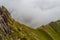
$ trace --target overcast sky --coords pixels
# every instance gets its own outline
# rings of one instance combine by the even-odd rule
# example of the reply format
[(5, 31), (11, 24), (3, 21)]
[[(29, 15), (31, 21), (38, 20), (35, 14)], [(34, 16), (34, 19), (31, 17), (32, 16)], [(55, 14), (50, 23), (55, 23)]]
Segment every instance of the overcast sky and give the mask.
[(0, 0), (0, 6), (2, 6), (2, 5), (6, 7), (9, 11), (14, 19), (18, 21), (23, 23), (32, 27), (37, 27), (48, 23), (52, 21), (60, 20), (60, 0)]

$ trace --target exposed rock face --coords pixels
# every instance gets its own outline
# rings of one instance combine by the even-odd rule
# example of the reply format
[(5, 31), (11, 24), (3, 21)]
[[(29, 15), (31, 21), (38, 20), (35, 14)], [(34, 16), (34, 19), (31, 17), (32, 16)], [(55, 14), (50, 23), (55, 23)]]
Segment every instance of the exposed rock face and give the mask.
[(8, 34), (10, 34), (10, 27), (7, 21), (7, 20), (6, 16), (5, 16), (3, 11), (1, 7), (0, 9), (0, 29), (4, 31)]

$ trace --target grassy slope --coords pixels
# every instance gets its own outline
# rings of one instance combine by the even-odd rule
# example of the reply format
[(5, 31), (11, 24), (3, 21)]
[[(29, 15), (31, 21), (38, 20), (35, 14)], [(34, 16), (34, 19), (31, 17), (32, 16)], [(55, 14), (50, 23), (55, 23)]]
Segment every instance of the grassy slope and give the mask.
[(19, 40), (17, 39), (24, 40), (60, 40), (60, 21), (55, 22), (51, 22), (51, 23), (38, 28), (34, 29), (27, 26), (23, 24), (21, 24), (18, 22), (11, 18), (10, 14), (5, 7), (2, 7), (3, 12), (5, 15), (7, 19), (9, 26), (10, 24), (11, 31), (10, 35), (7, 35), (4, 31), (0, 30), (0, 31), (2, 34), (0, 36), (2, 35), (2, 38), (5, 40)]
[(51, 23), (46, 25), (36, 29), (40, 32), (39, 30), (43, 30), (45, 32), (54, 40), (60, 40), (60, 24), (57, 23), (59, 22), (51, 22)]

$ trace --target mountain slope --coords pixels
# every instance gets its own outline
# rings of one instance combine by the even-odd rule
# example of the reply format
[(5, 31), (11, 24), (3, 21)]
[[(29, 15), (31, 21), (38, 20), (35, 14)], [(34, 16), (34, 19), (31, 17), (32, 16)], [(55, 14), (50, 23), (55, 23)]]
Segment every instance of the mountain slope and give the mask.
[[(3, 37), (1, 36), (2, 38), (1, 39), (3, 39), (3, 40), (17, 40), (20, 39), (20, 40), (40, 40), (40, 37), (38, 35), (37, 31), (35, 31), (34, 29), (28, 27), (28, 26), (25, 26), (24, 24), (21, 24), (13, 19), (11, 18), (10, 14), (7, 10), (3, 5), (2, 8), (0, 8), (1, 12), (2, 15), (0, 15), (1, 17), (0, 17), (0, 20), (2, 18), (2, 20), (1, 21), (3, 21), (6, 24), (6, 26), (5, 25), (3, 25), (4, 27), (1, 32), (6, 34), (5, 35), (4, 34), (0, 34), (3, 35)], [(2, 17), (3, 14), (4, 18)], [(3, 24), (3, 23), (0, 23), (0, 24)], [(7, 21), (5, 22), (5, 21)], [(5, 31), (5, 30), (7, 30)], [(6, 35), (6, 37), (5, 36)], [(6, 23), (7, 22), (7, 23)], [(1, 26), (2, 27), (2, 26)], [(4, 28), (5, 28), (5, 29)], [(3, 30), (4, 30), (4, 31)], [(3, 32), (2, 31), (3, 31)], [(4, 38), (3, 37), (4, 37)]]
[(59, 20), (55, 22), (52, 22), (46, 25), (44, 25), (35, 29), (29, 27), (16, 21), (12, 18), (11, 18), (10, 14), (7, 9), (3, 6), (0, 8), (0, 40), (60, 40), (60, 21)]
[(48, 34), (53, 40), (60, 40), (60, 23), (59, 25), (60, 22), (56, 21), (57, 22), (52, 22), (46, 25), (44, 25), (41, 27), (37, 28), (37, 29), (40, 33), (40, 30), (42, 30)]

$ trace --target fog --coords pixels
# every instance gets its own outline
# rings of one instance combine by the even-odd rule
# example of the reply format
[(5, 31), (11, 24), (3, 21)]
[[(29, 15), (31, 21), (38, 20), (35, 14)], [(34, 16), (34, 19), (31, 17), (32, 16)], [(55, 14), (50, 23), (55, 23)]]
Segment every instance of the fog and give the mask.
[(25, 24), (26, 25), (27, 25), (34, 28), (39, 26), (44, 25), (52, 21), (60, 20), (60, 0), (0, 0), (0, 6), (2, 6), (2, 5), (6, 7), (9, 11), (11, 14), (12, 18), (13, 18), (18, 21)]

